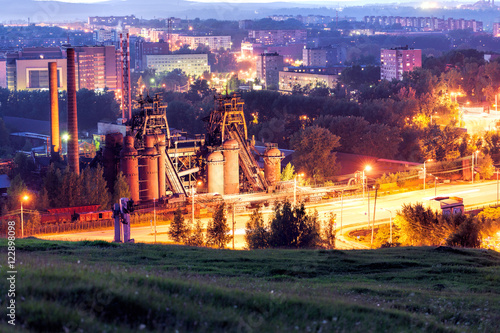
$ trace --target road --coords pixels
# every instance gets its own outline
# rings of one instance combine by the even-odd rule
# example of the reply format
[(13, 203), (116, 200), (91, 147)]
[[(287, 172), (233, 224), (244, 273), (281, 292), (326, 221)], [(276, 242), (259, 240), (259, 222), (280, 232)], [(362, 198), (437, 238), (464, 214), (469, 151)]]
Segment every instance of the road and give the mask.
[[(342, 236), (350, 230), (368, 225), (368, 198), (344, 198), (343, 203), (338, 197), (330, 202), (306, 205), (307, 209), (318, 210), (320, 219), (325, 220), (331, 211), (337, 215), (337, 229), (342, 231), (338, 236), (337, 248), (361, 248), (360, 244), (347, 240)], [(439, 184), (437, 190), (437, 196), (456, 196), (463, 197), (466, 209), (484, 205), (495, 204), (497, 199), (497, 181), (487, 181), (473, 184), (469, 183), (455, 184)], [(376, 223), (387, 223), (392, 213), (393, 217), (403, 204), (422, 202), (434, 197), (435, 189), (421, 190), (377, 197), (375, 216)], [(113, 230), (93, 231), (52, 235), (40, 235), (39, 238), (57, 240), (100, 240), (113, 241)], [(251, 212), (235, 214), (235, 249), (243, 249), (245, 245), (244, 239), (245, 225), (249, 218)], [(154, 230), (151, 226), (132, 227), (132, 237), (137, 242), (154, 243)], [(156, 229), (156, 236), (157, 242), (166, 243), (172, 243), (167, 234), (168, 225), (159, 225)], [(262, 210), (265, 220), (269, 220), (272, 214), (272, 208)], [(373, 219), (374, 199), (371, 192), (370, 205), (370, 218)], [(228, 224), (232, 226), (232, 215), (228, 214)], [(205, 226), (209, 219), (205, 217), (202, 222)], [(254, 197), (263, 198), (267, 195), (259, 194)], [(231, 242), (228, 247), (233, 247)]]

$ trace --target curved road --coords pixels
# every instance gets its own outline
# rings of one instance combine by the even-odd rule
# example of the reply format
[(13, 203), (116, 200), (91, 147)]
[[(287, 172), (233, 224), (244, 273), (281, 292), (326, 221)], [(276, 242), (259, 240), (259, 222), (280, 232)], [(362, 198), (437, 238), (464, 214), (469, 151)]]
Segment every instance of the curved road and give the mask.
[[(346, 239), (341, 235), (350, 230), (364, 226), (368, 226), (368, 198), (344, 198), (343, 205), (338, 197), (329, 202), (306, 205), (308, 209), (317, 209), (321, 220), (326, 219), (330, 212), (337, 214), (337, 228), (339, 232), (342, 223), (342, 233), (338, 236), (337, 247), (349, 249), (356, 248), (363, 248), (363, 246), (355, 242)], [(476, 183), (442, 184), (438, 185), (437, 196), (457, 196), (463, 198), (466, 209), (486, 205), (495, 204), (497, 200), (497, 181), (487, 181)], [(393, 218), (403, 204), (422, 202), (434, 197), (435, 188), (415, 191), (377, 197), (375, 216), (376, 224), (388, 222), (392, 211)], [(110, 229), (84, 232), (53, 235), (40, 235), (39, 237), (44, 239), (63, 240), (101, 240), (112, 241), (114, 232)], [(235, 214), (235, 249), (243, 249), (245, 245), (244, 237), (245, 231), (245, 225), (252, 213), (248, 211), (244, 213)], [(132, 227), (132, 237), (137, 242), (154, 243), (154, 230), (149, 226)], [(167, 234), (168, 225), (158, 225), (157, 230), (157, 242), (166, 243), (172, 243)], [(252, 198), (268, 198), (272, 195), (262, 194), (240, 196), (244, 202)], [(373, 219), (374, 199), (371, 191), (370, 206), (370, 218)], [(263, 213), (266, 220), (270, 218), (272, 213), (272, 209), (264, 209)], [(229, 225), (232, 226), (232, 217), (230, 212), (227, 217)], [(206, 225), (209, 219), (205, 218), (201, 221)], [(232, 242), (227, 245), (232, 248)], [(189, 220), (189, 215), (185, 218)]]

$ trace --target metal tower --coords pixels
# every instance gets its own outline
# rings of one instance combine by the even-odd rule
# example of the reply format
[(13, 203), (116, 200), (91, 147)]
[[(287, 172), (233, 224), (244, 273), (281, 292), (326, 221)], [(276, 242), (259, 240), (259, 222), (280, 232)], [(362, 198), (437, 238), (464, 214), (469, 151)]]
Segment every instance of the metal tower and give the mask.
[(120, 33), (120, 39), (121, 61), (121, 76), (122, 80), (121, 95), (121, 102), (122, 118), (132, 119), (131, 87), (130, 76), (130, 42), (128, 33), (125, 34), (125, 39), (122, 33)]

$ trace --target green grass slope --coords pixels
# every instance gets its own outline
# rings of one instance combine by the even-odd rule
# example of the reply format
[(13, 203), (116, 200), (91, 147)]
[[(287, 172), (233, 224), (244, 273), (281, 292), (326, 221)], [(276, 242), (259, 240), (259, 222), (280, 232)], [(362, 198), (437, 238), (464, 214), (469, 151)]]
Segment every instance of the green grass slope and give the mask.
[[(495, 332), (500, 321), (500, 254), (492, 251), (439, 248), (395, 248), (367, 251), (284, 250), (235, 251), (160, 245), (130, 244), (125, 245), (102, 242), (54, 242), (26, 239), (17, 241), (17, 319), (15, 328), (7, 324), (8, 319), (4, 314), (0, 320), (0, 331), (5, 332), (297, 332)], [(0, 306), (6, 310), (8, 285), (6, 278), (1, 278)], [(6, 241), (1, 239), (2, 271), (6, 272), (7, 251)]]

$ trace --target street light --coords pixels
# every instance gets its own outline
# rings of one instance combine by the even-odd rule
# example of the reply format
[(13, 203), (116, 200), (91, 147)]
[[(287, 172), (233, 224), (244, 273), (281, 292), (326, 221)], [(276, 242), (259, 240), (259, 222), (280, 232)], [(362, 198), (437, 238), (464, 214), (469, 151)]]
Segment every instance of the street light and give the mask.
[(24, 230), (23, 213), (23, 201), (25, 201), (29, 200), (29, 196), (25, 194), (21, 199), (21, 206), (20, 210), (21, 214), (21, 238), (24, 238)]
[(340, 235), (342, 235), (343, 216), (343, 198), (344, 190), (346, 189), (342, 189), (341, 196), (341, 214), (340, 219), (341, 217), (340, 226)]
[(192, 222), (194, 226), (195, 210), (195, 189), (196, 185), (200, 186), (200, 185), (204, 184), (200, 181), (198, 181), (197, 184), (193, 185), (191, 188), (192, 204)]
[(497, 177), (497, 194), (496, 205), (498, 208), (499, 200), (499, 175), (500, 169), (497, 169), (495, 173), (496, 173)]
[(232, 205), (232, 239), (232, 243), (233, 251), (235, 248), (235, 208), (236, 202), (241, 201), (241, 198), (240, 198), (236, 200), (235, 200)]
[(294, 178), (294, 206), (296, 206), (296, 198), (297, 182), (297, 177), (304, 177), (304, 173), (299, 173), (301, 174), (296, 174)]
[(477, 156), (479, 152), (477, 149), (476, 151), (472, 153), (472, 159), (471, 174), (472, 184), (474, 184), (474, 167), (475, 159), (477, 159)]
[(435, 177), (435, 197), (437, 197), (437, 181), (438, 177)]
[(156, 245), (157, 237), (157, 232), (156, 225), (157, 227), (156, 221), (156, 217), (155, 202), (155, 198), (153, 198), (154, 210), (154, 234), (155, 232), (154, 242)]
[(423, 175), (423, 190), (427, 189), (426, 188), (426, 162), (431, 162), (432, 160), (433, 159), (429, 159), (425, 161), (424, 160)]
[(370, 165), (366, 165), (364, 169), (363, 168), (362, 179), (363, 195), (363, 200), (365, 196), (365, 171), (368, 172), (372, 170), (372, 167)]
[[(368, 221), (368, 226), (370, 229), (370, 198), (369, 189), (370, 189), (367, 185), (367, 193), (368, 201), (367, 199), (368, 207), (367, 211)], [(373, 246), (373, 224), (372, 227), (371, 244), (371, 249)]]

